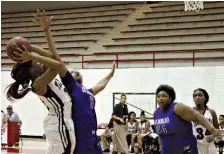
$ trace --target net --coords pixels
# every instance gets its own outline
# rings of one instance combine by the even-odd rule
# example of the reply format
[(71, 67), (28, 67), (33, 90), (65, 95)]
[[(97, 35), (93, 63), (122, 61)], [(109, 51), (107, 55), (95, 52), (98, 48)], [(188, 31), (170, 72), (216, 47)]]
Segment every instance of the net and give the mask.
[(204, 9), (203, 2), (204, 1), (185, 1), (185, 11), (194, 11), (198, 12), (202, 9)]
[[(144, 110), (145, 112), (145, 116), (150, 119), (153, 118), (153, 114), (156, 108), (156, 98), (155, 93), (125, 93), (127, 97), (127, 103), (129, 112), (132, 111), (134, 111), (136, 114), (137, 119), (139, 116), (140, 118), (141, 111)], [(121, 93), (113, 93), (113, 104), (114, 106), (120, 102)]]

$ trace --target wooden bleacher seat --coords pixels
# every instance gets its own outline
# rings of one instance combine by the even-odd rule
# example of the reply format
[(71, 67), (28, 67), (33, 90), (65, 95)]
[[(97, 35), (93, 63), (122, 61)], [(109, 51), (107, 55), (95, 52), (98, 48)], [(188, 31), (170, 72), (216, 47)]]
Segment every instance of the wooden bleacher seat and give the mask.
[[(106, 29), (104, 28), (111, 29), (114, 27), (112, 26), (100, 26), (98, 27), (90, 27), (76, 28), (67, 28), (59, 29), (51, 30), (52, 32), (57, 31), (61, 31), (64, 30), (62, 31), (69, 30), (76, 30), (91, 29), (104, 29), (102, 28)], [(9, 32), (3, 32), (2, 30), (2, 34), (6, 34), (19, 33), (27, 33), (26, 29), (23, 30), (25, 31), (19, 31), (21, 32), (15, 31), (13, 31), (13, 30)], [(37, 30), (30, 30), (30, 32), (43, 32), (43, 30), (41, 29)]]
[[(70, 20), (79, 19), (83, 19), (88, 18), (86, 19), (91, 18), (91, 19), (100, 18), (108, 17), (112, 17), (116, 16), (114, 17), (119, 16), (126, 16), (129, 14), (125, 13), (121, 13), (123, 14), (119, 14), (105, 15), (100, 15), (81, 17), (66, 17), (58, 19), (54, 19), (54, 21), (65, 20), (69, 19)], [(2, 24), (11, 23), (9, 24), (16, 23), (22, 23), (20, 22), (25, 23), (29, 23), (33, 21), (31, 20), (17, 21), (6, 21), (2, 20)]]
[[(98, 32), (94, 33), (75, 33), (71, 34), (73, 33), (67, 34), (52, 34), (55, 36), (53, 37), (58, 36), (72, 36), (87, 35), (104, 35), (107, 33), (101, 32)], [(43, 34), (39, 36), (30, 36), (28, 35), (23, 37), (30, 39), (28, 38), (45, 38), (45, 35)], [(6, 37), (2, 37), (2, 39), (10, 39), (13, 37), (8, 36)]]
[[(170, 38), (174, 37), (189, 36), (203, 36), (203, 35), (207, 36), (209, 34), (207, 33), (201, 34), (191, 34), (185, 33), (187, 34), (181, 34), (183, 35), (178, 34), (166, 35), (161, 35), (149, 36), (145, 36), (141, 37), (143, 36), (135, 37), (129, 37), (113, 38), (112, 40), (116, 41), (121, 40), (129, 40), (136, 39), (134, 40), (139, 39), (156, 38), (164, 38), (169, 37), (167, 38), (171, 37)], [(210, 34), (224, 34), (221, 32), (212, 32), (214, 33), (209, 33)]]
[(206, 42), (213, 43), (211, 42), (216, 43), (220, 42), (220, 43), (224, 41), (224, 38), (223, 40), (215, 41), (208, 41), (210, 40), (206, 41), (197, 41), (195, 42), (187, 40), (187, 42), (172, 42), (156, 43), (141, 43), (125, 44), (118, 44), (108, 45), (104, 45), (102, 46), (107, 48), (116, 47), (121, 47), (130, 46), (128, 47), (133, 46), (139, 46), (154, 45), (170, 45), (175, 44), (173, 45), (180, 44), (187, 44), (202, 43), (208, 43)]

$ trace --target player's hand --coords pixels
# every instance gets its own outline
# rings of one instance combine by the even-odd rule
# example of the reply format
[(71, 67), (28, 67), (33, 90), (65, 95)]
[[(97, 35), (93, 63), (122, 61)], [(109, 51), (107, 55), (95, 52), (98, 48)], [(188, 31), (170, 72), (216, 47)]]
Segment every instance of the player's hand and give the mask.
[(224, 130), (215, 129), (212, 133), (212, 136), (211, 134), (212, 138), (219, 137), (223, 137), (224, 135)]
[(38, 9), (36, 14), (33, 14), (34, 18), (32, 21), (36, 23), (40, 24), (40, 27), (46, 30), (47, 29), (50, 27), (51, 22), (53, 18), (53, 16), (49, 17), (46, 16), (46, 13), (44, 9), (42, 13), (41, 13)]
[(212, 135), (209, 136), (205, 138), (209, 144), (210, 143), (212, 142), (214, 138), (213, 139)]
[(123, 124), (125, 124), (125, 121), (122, 119), (120, 119), (120, 122)]
[(105, 127), (107, 128), (104, 130), (109, 131), (109, 127)]
[(16, 60), (20, 62), (18, 63), (22, 63), (32, 60), (32, 55), (27, 49), (25, 46), (23, 46), (24, 50), (22, 50), (22, 49), (17, 47), (16, 49), (20, 52), (18, 52), (14, 51), (13, 54), (14, 54), (18, 57), (14, 57), (12, 58)]
[(114, 60), (112, 69), (110, 73), (110, 77), (113, 77), (115, 71), (116, 65), (115, 61)]

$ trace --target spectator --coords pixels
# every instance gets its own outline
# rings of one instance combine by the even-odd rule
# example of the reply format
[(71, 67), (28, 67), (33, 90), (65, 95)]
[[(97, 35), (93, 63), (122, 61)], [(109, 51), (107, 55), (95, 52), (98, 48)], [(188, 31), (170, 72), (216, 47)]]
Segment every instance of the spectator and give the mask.
[(109, 145), (110, 141), (111, 139), (112, 141), (113, 129), (113, 120), (114, 122), (113, 118), (111, 118), (109, 123), (105, 130), (105, 131), (101, 136), (101, 140), (102, 146), (104, 150), (103, 152), (110, 152), (110, 143)]
[(143, 110), (140, 115), (139, 131), (138, 137), (137, 142), (138, 140), (138, 153), (142, 153), (143, 141), (145, 138), (146, 137), (150, 134), (149, 127), (150, 129), (150, 122), (146, 119), (145, 114), (145, 113)]
[(126, 138), (127, 132), (127, 128), (126, 119), (128, 116), (128, 109), (126, 103), (126, 96), (123, 92), (123, 94), (121, 94), (121, 101), (120, 103), (115, 105), (114, 110), (112, 116), (114, 120), (114, 136), (113, 141), (116, 147), (116, 149), (114, 149), (113, 154), (119, 153), (119, 152), (123, 154), (128, 154), (128, 147)]
[(17, 113), (13, 111), (13, 109), (11, 105), (8, 105), (6, 109), (7, 109), (7, 120), (10, 121), (17, 122), (21, 122), (21, 121)]
[(137, 143), (138, 129), (139, 125), (137, 120), (136, 119), (136, 113), (132, 111), (132, 112), (129, 113), (128, 118), (128, 129), (127, 140), (128, 146), (129, 148), (131, 144), (131, 153), (134, 153), (134, 146), (136, 141)]
[[(223, 154), (224, 141), (224, 137), (220, 138), (218, 138), (218, 140), (217, 144), (219, 148), (219, 154)], [(219, 118), (219, 129), (224, 130), (224, 115), (220, 115)]]
[(1, 135), (3, 135), (7, 126), (7, 119), (5, 114), (3, 110), (1, 110), (1, 121), (2, 119), (1, 128)]

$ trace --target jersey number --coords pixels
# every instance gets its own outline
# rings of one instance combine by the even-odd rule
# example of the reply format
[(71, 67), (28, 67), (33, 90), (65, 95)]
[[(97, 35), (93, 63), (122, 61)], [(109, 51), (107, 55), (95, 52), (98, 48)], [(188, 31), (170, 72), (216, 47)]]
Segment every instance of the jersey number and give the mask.
[[(197, 128), (196, 130), (198, 134), (197, 136), (196, 136), (198, 140), (203, 140), (204, 138), (204, 133), (202, 128)], [(211, 135), (211, 134), (206, 128), (205, 136), (206, 134), (206, 136)]]
[[(62, 86), (63, 84), (57, 79), (55, 79), (55, 86), (56, 86), (61, 90), (62, 90)], [(67, 92), (66, 88), (64, 88), (64, 92)]]

